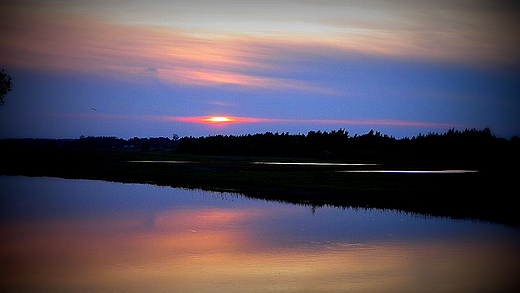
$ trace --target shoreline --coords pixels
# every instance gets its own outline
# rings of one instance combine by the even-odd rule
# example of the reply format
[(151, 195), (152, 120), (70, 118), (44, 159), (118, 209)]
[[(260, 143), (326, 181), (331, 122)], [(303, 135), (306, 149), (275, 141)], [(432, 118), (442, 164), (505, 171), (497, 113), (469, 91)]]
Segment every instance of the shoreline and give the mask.
[[(273, 158), (242, 157), (219, 157), (180, 155), (168, 152), (118, 151), (106, 150), (57, 152), (38, 150), (29, 154), (21, 152), (14, 156), (0, 168), (0, 175), (46, 176), (73, 179), (85, 179), (132, 183), (152, 184), (173, 187), (239, 193), (246, 197), (319, 207), (325, 205), (343, 207), (389, 209), (425, 215), (447, 217), (455, 219), (473, 219), (520, 227), (520, 221), (514, 206), (514, 176), (504, 171), (490, 170), (455, 174), (430, 172), (439, 169), (447, 170), (466, 170), (437, 162), (329, 162), (290, 158), (274, 158), (285, 164), (268, 164), (264, 162), (274, 162)], [(398, 167), (402, 172), (393, 173), (377, 172), (360, 172), (370, 170), (381, 170)], [(407, 173), (410, 168), (418, 169), (429, 172)], [(344, 172), (346, 168), (358, 172)], [(178, 161), (173, 164), (166, 161)]]

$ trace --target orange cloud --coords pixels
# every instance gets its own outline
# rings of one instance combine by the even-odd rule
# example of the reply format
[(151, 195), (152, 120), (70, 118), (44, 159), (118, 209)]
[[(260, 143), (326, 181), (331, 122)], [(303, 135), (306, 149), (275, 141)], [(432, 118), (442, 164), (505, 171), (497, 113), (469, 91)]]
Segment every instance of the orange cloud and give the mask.
[(218, 116), (212, 116), (190, 117), (170, 117), (166, 119), (176, 121), (210, 124), (221, 123), (251, 123), (266, 122), (277, 121), (273, 119), (248, 118), (244, 117), (222, 116)]
[(173, 121), (179, 121), (195, 123), (213, 124), (216, 123), (288, 123), (311, 124), (325, 124), (348, 125), (382, 125), (397, 126), (420, 127), (449, 128), (458, 127), (470, 127), (468, 126), (455, 124), (424, 122), (411, 121), (389, 120), (373, 120), (369, 119), (351, 120), (341, 120), (319, 119), (281, 119), (259, 118), (234, 117), (232, 116), (217, 116), (218, 117), (224, 117), (228, 120), (222, 121), (216, 121), (212, 119), (216, 116), (198, 116), (200, 117), (165, 117), (165, 119)]
[[(40, 70), (85, 72), (127, 79), (133, 82), (141, 82), (143, 75), (150, 77), (153, 69), (153, 77), (167, 83), (201, 86), (232, 85), (238, 90), (271, 89), (333, 95), (342, 94), (328, 86), (295, 78), (282, 78), (281, 72), (295, 70), (276, 63), (291, 57), (291, 52), (320, 52), (325, 55), (356, 52), (397, 57), (408, 56), (455, 60), (459, 61), (469, 59), (483, 61), (490, 59), (502, 58), (509, 62), (519, 54), (511, 52), (511, 46), (498, 47), (485, 44), (501, 44), (508, 33), (479, 36), (476, 30), (467, 32), (464, 38), (459, 38), (459, 32), (431, 31), (425, 35), (418, 31), (409, 29), (415, 22), (410, 19), (411, 24), (392, 27), (371, 24), (361, 21), (340, 21), (326, 6), (320, 7), (332, 17), (318, 21), (319, 27), (329, 29), (311, 34), (284, 34), (283, 27), (277, 34), (253, 33), (246, 30), (229, 32), (216, 28), (217, 33), (204, 34), (204, 27), (186, 28), (164, 25), (141, 25), (85, 14), (74, 13), (33, 6), (5, 5), (0, 6), (0, 46), (2, 50), (0, 61), (5, 66), (16, 66)], [(435, 24), (430, 24), (423, 29), (435, 29)], [(518, 39), (510, 38), (510, 44), (516, 44)]]
[(370, 119), (366, 120), (361, 119), (359, 120), (296, 120), (299, 122), (303, 122), (323, 124), (336, 124), (359, 125), (382, 125), (399, 126), (422, 127), (448, 128), (459, 127), (465, 127), (462, 125), (443, 123), (436, 123), (426, 122), (390, 120), (374, 120)]
[[(445, 1), (441, 4), (417, 3), (411, 7), (400, 0), (375, 10), (371, 1), (356, 4), (338, 5), (325, 2), (318, 6), (295, 2), (291, 5), (266, 5), (251, 13), (251, 6), (228, 2), (214, 6), (215, 13), (200, 12), (197, 0), (186, 7), (174, 7), (182, 13), (187, 12), (186, 23), (177, 23), (157, 5), (147, 4), (154, 17), (143, 19), (134, 3), (128, 5), (114, 2), (117, 8), (105, 9), (103, 1), (86, 8), (76, 3), (63, 7), (56, 5), (43, 5), (31, 0), (18, 5), (13, 3), (0, 5), (0, 29), (1, 63), (40, 69), (67, 70), (115, 75), (137, 80), (136, 75), (146, 68), (156, 68), (159, 79), (169, 82), (198, 85), (228, 84), (259, 88), (270, 88), (326, 92), (324, 88), (304, 81), (267, 77), (258, 70), (277, 70), (265, 60), (282, 56), (286, 48), (323, 52), (332, 48), (337, 52), (356, 52), (397, 57), (409, 57), (468, 62), (516, 62), (520, 59), (517, 48), (520, 41), (515, 33), (519, 23), (512, 8), (498, 5), (494, 10), (487, 9), (477, 1), (468, 1), (469, 9), (464, 9), (460, 3)], [(211, 27), (198, 20), (205, 16)]]
[[(259, 41), (249, 37), (235, 38), (222, 37), (210, 39), (192, 36), (186, 31), (171, 28), (117, 24), (98, 17), (61, 13), (44, 9), (23, 10), (12, 8), (8, 12), (0, 12), (0, 16), (8, 26), (0, 26), (0, 45), (3, 49), (0, 59), (1, 64), (45, 71), (85, 72), (131, 80), (133, 82), (141, 82), (146, 77), (156, 78), (167, 83), (202, 86), (233, 85), (241, 89), (262, 88), (331, 94), (339, 94), (334, 91), (306, 81), (268, 76), (265, 72), (280, 70), (262, 60), (281, 48), (269, 48), (265, 46), (258, 50)], [(266, 45), (269, 41), (262, 40), (262, 44)]]
[(103, 73), (135, 73), (147, 68), (157, 68), (160, 75), (163, 70), (175, 70), (183, 72), (201, 70), (205, 68), (218, 68), (223, 71), (230, 70), (237, 67), (262, 66), (247, 59), (247, 53), (239, 45), (218, 41), (206, 40), (189, 36), (171, 28), (149, 27), (115, 24), (103, 19), (82, 15), (67, 14), (41, 9), (26, 10), (11, 8), (0, 13), (5, 25), (0, 26), (0, 45), (4, 48), (0, 60), (4, 63), (40, 69), (69, 70)]
[(222, 125), (248, 123), (301, 124), (332, 125), (355, 125), (378, 126), (393, 126), (416, 127), (421, 127), (445, 129), (456, 128), (472, 128), (476, 125), (467, 125), (448, 123), (425, 122), (417, 121), (395, 120), (359, 119), (344, 120), (340, 119), (289, 119), (261, 118), (230, 116), (220, 114), (208, 116), (200, 116), (186, 117), (172, 116), (150, 115), (128, 115), (101, 113), (93, 113), (83, 114), (79, 113), (73, 114), (65, 114), (54, 114), (50, 117), (64, 117), (86, 119), (100, 119), (114, 121), (131, 121), (135, 120), (142, 121), (174, 121), (205, 124), (212, 125)]

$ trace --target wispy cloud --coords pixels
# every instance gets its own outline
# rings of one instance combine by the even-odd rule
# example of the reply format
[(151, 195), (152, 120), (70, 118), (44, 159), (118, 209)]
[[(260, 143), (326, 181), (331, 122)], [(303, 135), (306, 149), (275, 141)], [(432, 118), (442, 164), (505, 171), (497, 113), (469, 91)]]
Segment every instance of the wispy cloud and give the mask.
[[(458, 128), (470, 128), (475, 126), (447, 123), (426, 122), (418, 121), (394, 120), (370, 119), (352, 119), (348, 120), (334, 119), (284, 119), (270, 118), (244, 117), (223, 115), (201, 116), (194, 116), (190, 117), (186, 116), (144, 115), (113, 114), (96, 112), (94, 113), (60, 113), (48, 114), (52, 117), (65, 117), (92, 120), (117, 121), (164, 121), (208, 124), (212, 125), (217, 124), (221, 125), (230, 124), (256, 123), (261, 124), (277, 124), (326, 125), (345, 125), (380, 126), (394, 126), (417, 127), (437, 128), (441, 129)], [(225, 119), (219, 119), (215, 120), (214, 117), (225, 117)]]
[(324, 88), (309, 81), (273, 76), (274, 67), (261, 58), (271, 52), (265, 52), (260, 54), (251, 40), (215, 39), (211, 40), (193, 37), (177, 30), (159, 28), (128, 26), (111, 24), (100, 19), (56, 13), (45, 14), (38, 12), (19, 12), (6, 15), (5, 21), (10, 27), (0, 27), (1, 38), (0, 43), (5, 49), (0, 60), (4, 64), (41, 70), (90, 72), (92, 73), (132, 79), (137, 75), (144, 75), (157, 78), (167, 83), (203, 86), (228, 85), (251, 88), (283, 89), (334, 94), (333, 90)]
[(1, 63), (43, 69), (83, 71), (114, 75), (122, 77), (155, 68), (158, 78), (169, 83), (210, 86), (221, 85), (233, 85), (255, 88), (271, 88), (334, 94), (335, 90), (309, 81), (283, 75), (294, 69), (276, 65), (297, 51), (313, 52), (326, 58), (328, 54), (362, 53), (401, 58), (424, 58), (474, 63), (499, 62), (520, 62), (520, 40), (516, 32), (520, 22), (505, 5), (484, 5), (482, 1), (465, 1), (465, 5), (444, 1), (429, 4), (396, 0), (392, 1), (369, 1), (349, 4), (326, 1), (315, 3), (304, 1), (271, 2), (256, 6), (224, 1), (208, 10), (208, 3), (195, 2), (175, 9), (188, 15), (181, 22), (169, 21), (164, 17), (172, 4), (152, 2), (147, 9), (154, 17), (147, 18), (136, 12), (143, 4), (122, 5), (122, 1), (109, 1), (86, 5), (76, 1), (62, 9), (57, 5), (28, 5), (24, 6), (6, 5), (1, 8), (0, 41), (3, 53), (0, 57)]
[[(274, 123), (278, 124), (291, 123), (305, 124), (326, 125), (356, 125), (379, 126), (379, 125), (392, 126), (420, 127), (439, 128), (446, 129), (455, 127), (456, 128), (469, 127), (465, 125), (444, 123), (424, 122), (415, 121), (383, 120), (364, 119), (354, 120), (341, 120), (319, 119), (283, 119), (261, 118), (250, 118), (242, 117), (224, 116), (228, 119), (218, 123)], [(211, 118), (215, 116), (185, 117), (178, 117), (156, 116), (156, 118), (174, 121), (178, 121), (194, 123), (213, 124), (216, 122)]]
[[(248, 123), (269, 122), (273, 121), (269, 119), (253, 118), (240, 117), (226, 116), (220, 116), (212, 116), (190, 117), (161, 117), (164, 119), (171, 121), (178, 121), (196, 123), (210, 124), (214, 124), (219, 123), (217, 124), (238, 123)], [(221, 119), (214, 119), (216, 118), (223, 118)]]

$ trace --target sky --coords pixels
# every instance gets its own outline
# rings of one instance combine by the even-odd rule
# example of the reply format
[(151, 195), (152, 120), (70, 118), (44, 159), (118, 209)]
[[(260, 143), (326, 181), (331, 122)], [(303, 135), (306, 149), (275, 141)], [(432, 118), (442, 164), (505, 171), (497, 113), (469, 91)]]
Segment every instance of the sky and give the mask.
[(306, 133), (310, 131), (344, 129), (353, 135), (366, 133), (372, 129), (398, 138), (457, 129), (489, 127), (496, 136), (508, 138), (520, 132), (520, 4), (505, 0), (449, 0), (427, 1), (401, 0), (321, 0), (212, 1), (208, 0), (5, 0), (0, 3), (0, 68), (12, 77), (13, 90), (6, 95), (4, 106), (0, 108), (0, 138), (76, 138), (80, 136), (155, 137), (223, 135), (272, 132)]

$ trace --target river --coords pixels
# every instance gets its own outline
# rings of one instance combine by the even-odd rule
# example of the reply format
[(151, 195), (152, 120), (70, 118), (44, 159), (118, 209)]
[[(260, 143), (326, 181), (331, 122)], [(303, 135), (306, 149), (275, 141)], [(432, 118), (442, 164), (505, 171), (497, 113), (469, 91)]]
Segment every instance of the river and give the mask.
[(516, 292), (520, 287), (520, 230), (502, 225), (464, 220), (430, 217), (388, 210), (315, 207), (251, 199), (235, 194), (173, 188), (142, 184), (128, 184), (90, 180), (74, 180), (44, 177), (0, 176), (1, 207), (0, 228), (1, 292), (302, 292)]

